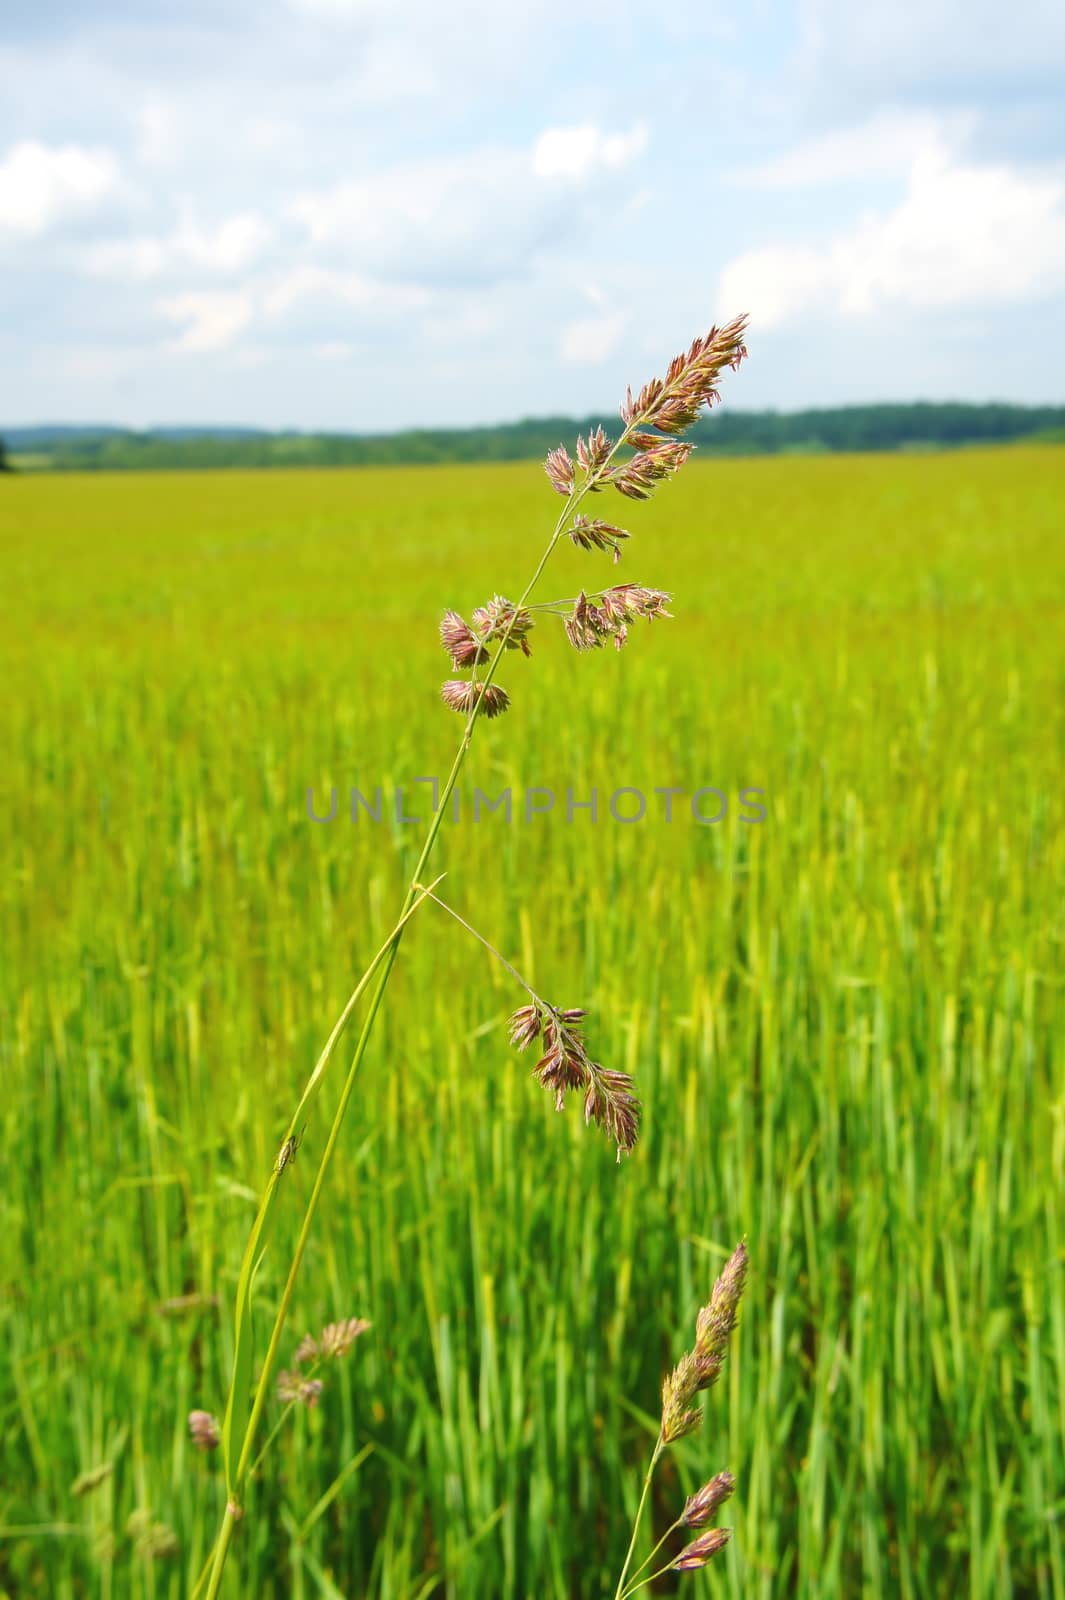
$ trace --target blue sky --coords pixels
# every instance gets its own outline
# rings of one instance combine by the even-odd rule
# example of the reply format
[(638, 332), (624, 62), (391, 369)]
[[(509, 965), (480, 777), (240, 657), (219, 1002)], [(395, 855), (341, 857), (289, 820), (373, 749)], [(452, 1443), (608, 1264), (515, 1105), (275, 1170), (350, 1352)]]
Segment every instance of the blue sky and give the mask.
[(1065, 7), (1050, 0), (818, 0), (740, 5), (499, 4), (497, 0), (187, 0), (182, 9), (145, 0), (5, 0), (0, 21), (0, 423), (100, 419), (140, 425), (192, 421), (369, 430), (609, 408), (716, 318), (751, 312), (750, 362), (728, 385), (731, 404), (785, 408), (871, 399), (959, 398), (1065, 402)]

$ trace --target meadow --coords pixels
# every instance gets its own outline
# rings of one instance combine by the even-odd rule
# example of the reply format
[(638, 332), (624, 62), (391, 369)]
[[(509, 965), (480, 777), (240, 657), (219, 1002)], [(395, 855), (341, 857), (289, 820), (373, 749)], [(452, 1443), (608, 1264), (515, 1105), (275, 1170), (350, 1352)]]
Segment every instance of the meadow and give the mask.
[[(1050, 446), (964, 453), (694, 462), (648, 506), (596, 505), (633, 532), (622, 564), (566, 548), (537, 599), (631, 578), (672, 592), (675, 620), (636, 628), (627, 649), (578, 656), (546, 622), (500, 674), (513, 708), (478, 731), (460, 791), (547, 788), (601, 808), (448, 821), (436, 860), (447, 896), (558, 1005), (585, 1005), (595, 1057), (636, 1074), (645, 1107), (643, 1139), (624, 1163), (575, 1107), (557, 1116), (502, 1026), (522, 996), (476, 943), (428, 905), (406, 935), (301, 1278), (290, 1343), (334, 1317), (367, 1316), (374, 1327), (279, 1437), (238, 1531), (225, 1594), (394, 1600), (599, 1600), (612, 1594), (658, 1413), (659, 1388), (726, 1253), (745, 1235), (753, 1267), (730, 1357), (702, 1430), (674, 1449), (657, 1478), (654, 1524), (667, 1527), (682, 1496), (725, 1465), (737, 1476), (732, 1543), (706, 1573), (663, 1582), (656, 1594), (880, 1600), (933, 1596), (1065, 1598), (1065, 531), (1065, 450)], [(538, 464), (478, 467), (13, 478), (0, 486), (0, 1595), (178, 1600), (202, 1568), (224, 1500), (218, 1460), (189, 1442), (189, 1408), (222, 1409), (232, 1354), (232, 1299), (246, 1235), (294, 1101), (355, 978), (392, 926), (421, 836), (418, 826), (345, 814), (347, 791), (405, 788), (407, 813), (426, 815), (424, 776), (445, 776), (462, 724), (437, 699), (449, 666), (435, 634), (441, 612), (521, 590), (558, 509)], [(288, 1173), (291, 1198), (258, 1280), (262, 1305), (274, 1302), (342, 1069), (339, 1061)], [(614, 789), (721, 789), (728, 815), (702, 827), (682, 801), (626, 826), (608, 814)], [(308, 786), (342, 796), (334, 823), (308, 819)], [(764, 792), (765, 822), (745, 822), (735, 799), (745, 787)]]

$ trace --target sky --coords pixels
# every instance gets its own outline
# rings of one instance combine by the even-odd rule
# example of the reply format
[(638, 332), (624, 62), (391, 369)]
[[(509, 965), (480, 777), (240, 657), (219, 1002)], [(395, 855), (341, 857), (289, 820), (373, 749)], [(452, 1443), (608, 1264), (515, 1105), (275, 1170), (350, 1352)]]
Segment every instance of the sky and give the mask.
[(362, 432), (608, 410), (714, 321), (750, 313), (749, 362), (727, 382), (730, 405), (787, 409), (873, 400), (959, 399), (1065, 403), (1065, 6), (1050, 0), (758, 0), (648, 5), (550, 0), (184, 0), (1, 0), (0, 18), (0, 425), (46, 421), (239, 424)]

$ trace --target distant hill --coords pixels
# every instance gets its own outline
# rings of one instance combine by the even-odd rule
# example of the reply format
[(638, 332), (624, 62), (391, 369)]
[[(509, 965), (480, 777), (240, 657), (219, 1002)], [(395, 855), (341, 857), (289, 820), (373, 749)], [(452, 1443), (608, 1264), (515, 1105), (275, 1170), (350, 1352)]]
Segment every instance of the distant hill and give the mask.
[[(483, 462), (534, 459), (600, 422), (611, 432), (619, 427), (616, 415), (579, 418), (559, 416), (462, 429), (415, 429), (384, 435), (278, 432), (236, 427), (166, 427), (140, 432), (109, 426), (68, 426), (0, 427), (13, 466), (56, 471), (238, 468)], [(722, 410), (696, 424), (690, 434), (705, 455), (732, 456), (923, 449), (1044, 438), (1065, 439), (1065, 407), (1032, 407), (997, 403), (921, 403), (860, 405), (786, 413)]]

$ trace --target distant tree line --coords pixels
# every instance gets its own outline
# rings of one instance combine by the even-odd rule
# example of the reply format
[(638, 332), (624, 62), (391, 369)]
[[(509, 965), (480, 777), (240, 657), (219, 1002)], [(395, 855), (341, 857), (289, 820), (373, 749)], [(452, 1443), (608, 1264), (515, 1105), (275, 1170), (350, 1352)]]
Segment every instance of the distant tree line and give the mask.
[[(38, 466), (58, 470), (194, 469), (500, 462), (542, 458), (552, 447), (601, 422), (609, 431), (618, 427), (616, 416), (575, 418), (559, 416), (465, 429), (413, 429), (386, 435), (279, 433), (252, 430), (168, 429), (137, 433), (114, 428), (56, 428), (10, 429), (7, 436), (9, 450)], [(910, 450), (1034, 439), (1065, 440), (1065, 407), (923, 402), (906, 404), (859, 405), (785, 413), (723, 410), (697, 424), (690, 434), (704, 455), (731, 456)]]

